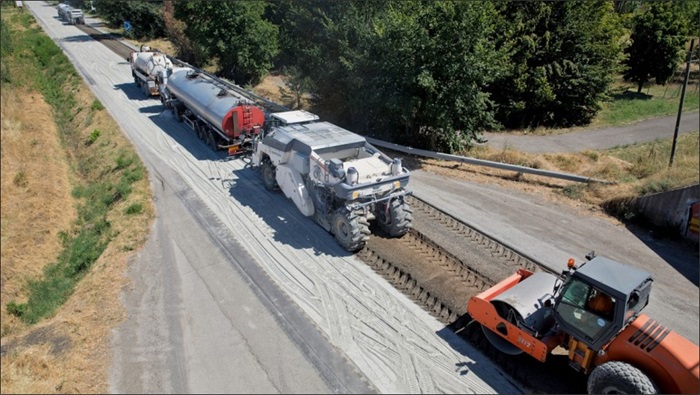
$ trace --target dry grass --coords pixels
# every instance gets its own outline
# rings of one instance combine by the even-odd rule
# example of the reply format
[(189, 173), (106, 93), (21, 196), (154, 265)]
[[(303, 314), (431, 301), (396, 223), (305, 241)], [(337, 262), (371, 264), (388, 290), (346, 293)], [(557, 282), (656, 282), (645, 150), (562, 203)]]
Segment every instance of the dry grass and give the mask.
[[(87, 181), (76, 174), (78, 159), (95, 154), (98, 161), (113, 167), (120, 150), (135, 156), (134, 148), (105, 110), (89, 110), (95, 99), (85, 85), (81, 85), (73, 92), (79, 108), (70, 126), (75, 128), (76, 138), (72, 143), (62, 144), (52, 116), (53, 111), (39, 93), (7, 84), (3, 86), (0, 104), (2, 120), (2, 185), (2, 237), (1, 260), (2, 278), (0, 295), (2, 327), (0, 370), (1, 393), (106, 393), (111, 356), (110, 339), (112, 329), (123, 319), (125, 314), (119, 295), (128, 282), (125, 274), (129, 261), (146, 240), (155, 214), (147, 175), (132, 185), (134, 191), (110, 211), (108, 217), (114, 237), (104, 252), (76, 287), (72, 295), (54, 316), (44, 319), (34, 326), (28, 326), (15, 317), (8, 315), (5, 305), (10, 299), (22, 302), (26, 296), (26, 280), (40, 275), (44, 267), (54, 262), (62, 248), (57, 232), (70, 230), (76, 217), (76, 200), (71, 196), (72, 187)], [(144, 206), (141, 213), (129, 215), (125, 213), (127, 207), (135, 202)], [(100, 135), (92, 146), (85, 143), (96, 128), (100, 130)], [(96, 169), (85, 174), (94, 176), (101, 172)]]
[[(68, 230), (76, 215), (75, 202), (70, 193), (71, 187), (69, 166), (58, 137), (56, 127), (51, 117), (51, 109), (39, 94), (5, 87), (2, 92), (1, 109), (2, 125), (1, 210), (2, 233), (0, 255), (2, 262), (1, 268), (2, 288), (0, 295), (0, 304), (4, 307), (9, 300), (19, 299), (23, 301), (27, 297), (21, 279), (40, 275), (44, 266), (57, 258), (61, 247), (57, 232)], [(25, 327), (17, 317), (7, 314), (6, 309), (1, 308), (2, 337)]]
[(529, 174), (524, 174), (487, 167), (433, 159), (409, 157), (399, 153), (391, 153), (392, 156), (402, 156), (406, 165), (414, 169), (418, 168), (453, 178), (487, 184), (496, 184), (508, 188), (542, 196), (550, 201), (568, 205), (582, 213), (598, 216), (614, 223), (620, 222), (606, 213), (603, 208), (608, 202), (633, 198), (645, 194), (700, 183), (700, 157), (699, 134), (696, 132), (679, 137), (673, 168), (668, 168), (671, 139), (600, 151), (587, 151), (570, 154), (554, 154), (540, 155), (524, 153), (507, 147), (499, 150), (488, 147), (477, 147), (461, 155), (497, 162), (507, 163), (539, 169), (575, 174), (616, 183), (610, 185), (597, 183), (586, 184)]
[[(118, 233), (67, 302), (55, 316), (29, 328), (2, 309), (3, 332), (2, 349), (2, 393), (106, 393), (111, 354), (109, 341), (111, 330), (125, 317), (119, 294), (128, 281), (124, 275), (133, 252), (145, 243), (154, 213), (148, 181), (145, 177), (133, 185), (134, 190), (127, 200), (119, 203), (109, 216), (113, 231)], [(20, 156), (23, 151), (27, 160), (41, 165), (25, 167), (29, 183), (26, 188), (6, 187), (6, 181), (13, 179), (9, 172), (18, 165), (5, 166), (5, 159), (12, 163), (10, 145), (4, 144), (14, 133), (7, 133), (3, 123), (2, 255), (3, 285), (2, 289), (3, 307), (6, 300), (21, 294), (25, 278), (37, 276), (45, 265), (50, 264), (61, 249), (55, 233), (68, 228), (75, 215), (75, 204), (70, 195), (70, 171), (50, 117), (51, 112), (38, 94), (13, 95), (19, 102), (14, 105), (3, 97), (3, 122), (10, 121), (14, 130), (23, 135), (32, 130), (44, 129), (41, 150), (32, 153), (18, 149), (12, 152)], [(101, 110), (80, 133), (86, 139), (94, 128), (102, 130), (101, 138), (108, 139), (117, 147), (132, 148), (112, 119)], [(135, 201), (145, 206), (142, 215), (125, 215), (125, 208)], [(86, 88), (78, 92), (78, 100), (85, 108), (94, 100)], [(35, 117), (18, 111), (29, 99), (36, 107)], [(32, 188), (41, 191), (41, 196), (35, 200)], [(34, 247), (35, 240), (44, 242)], [(11, 211), (5, 203), (13, 203)], [(14, 158), (16, 163), (21, 163), (21, 159)]]

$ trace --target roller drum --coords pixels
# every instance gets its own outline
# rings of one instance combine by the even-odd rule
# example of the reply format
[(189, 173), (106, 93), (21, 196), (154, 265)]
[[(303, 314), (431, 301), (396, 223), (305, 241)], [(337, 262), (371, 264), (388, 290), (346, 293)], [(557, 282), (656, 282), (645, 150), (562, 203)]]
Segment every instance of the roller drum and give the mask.
[[(557, 280), (555, 276), (547, 273), (539, 272), (532, 275), (523, 281), (495, 297), (491, 301), (499, 315), (513, 324), (521, 324), (534, 333), (540, 333), (546, 330), (552, 322), (551, 309), (545, 306), (545, 302), (549, 300), (553, 303), (554, 286)], [(498, 349), (502, 352), (511, 355), (518, 355), (523, 351), (487, 328), (482, 326), (486, 338)]]

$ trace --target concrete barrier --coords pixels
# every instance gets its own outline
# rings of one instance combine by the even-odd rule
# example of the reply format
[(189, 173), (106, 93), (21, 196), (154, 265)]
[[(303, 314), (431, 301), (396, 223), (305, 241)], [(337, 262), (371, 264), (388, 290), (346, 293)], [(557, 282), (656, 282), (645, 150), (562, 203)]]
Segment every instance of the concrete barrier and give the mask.
[(648, 195), (638, 198), (635, 205), (638, 211), (652, 223), (660, 227), (677, 229), (679, 233), (685, 237), (695, 241), (698, 241), (697, 228), (694, 224), (694, 213), (697, 214), (697, 207), (700, 203), (700, 184), (665, 192)]

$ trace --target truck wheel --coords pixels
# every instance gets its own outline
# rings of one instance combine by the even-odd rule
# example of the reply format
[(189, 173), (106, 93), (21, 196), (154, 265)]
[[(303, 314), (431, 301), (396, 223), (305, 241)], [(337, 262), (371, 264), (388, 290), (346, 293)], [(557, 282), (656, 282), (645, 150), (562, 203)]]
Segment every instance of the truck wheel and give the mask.
[(407, 233), (412, 223), (412, 210), (410, 206), (402, 197), (398, 199), (392, 199), (387, 202), (383, 202), (377, 205), (376, 214), (377, 219), (380, 226), (390, 237), (400, 237)]
[(261, 172), (264, 185), (267, 190), (272, 191), (278, 190), (279, 186), (276, 180), (276, 174), (275, 176), (276, 171), (274, 166), (269, 160), (265, 160), (262, 164)]
[(637, 368), (627, 363), (618, 361), (610, 361), (596, 367), (589, 376), (587, 386), (587, 390), (589, 394), (657, 394), (658, 390), (654, 384), (647, 375)]
[(203, 125), (198, 122), (197, 121), (194, 125), (194, 128), (196, 136), (201, 140), (204, 140), (203, 135)]
[(214, 132), (210, 129), (209, 129), (205, 132), (206, 142), (209, 146), (210, 146), (212, 150), (216, 151), (218, 150), (218, 146)]
[(351, 252), (356, 252), (363, 249), (369, 239), (370, 232), (368, 221), (362, 210), (357, 210), (351, 211), (346, 208), (342, 208), (336, 212), (333, 219), (332, 228), (335, 237), (339, 244), (347, 250)]
[(182, 117), (180, 111), (176, 105), (173, 105), (172, 108), (172, 112), (174, 117), (177, 122), (182, 122)]

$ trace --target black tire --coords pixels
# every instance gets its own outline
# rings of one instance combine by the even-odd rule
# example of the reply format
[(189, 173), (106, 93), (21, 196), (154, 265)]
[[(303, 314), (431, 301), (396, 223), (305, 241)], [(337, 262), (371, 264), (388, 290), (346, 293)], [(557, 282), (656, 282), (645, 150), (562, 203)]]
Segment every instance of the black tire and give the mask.
[(142, 91), (146, 97), (146, 98), (150, 98), (150, 91), (147, 83), (143, 83), (141, 87), (142, 87)]
[(208, 128), (205, 132), (206, 141), (207, 145), (209, 145), (212, 150), (217, 151), (218, 151), (219, 148), (216, 139), (215, 132)]
[(172, 110), (173, 115), (176, 121), (178, 122), (182, 122), (182, 117), (179, 108), (175, 105), (173, 105)]
[(357, 210), (351, 211), (346, 208), (342, 208), (337, 211), (333, 217), (332, 228), (333, 234), (340, 245), (350, 252), (356, 252), (363, 249), (369, 239), (370, 232), (369, 227), (369, 223), (362, 210)]
[(587, 390), (589, 394), (658, 394), (658, 389), (647, 375), (637, 368), (627, 363), (618, 361), (610, 361), (596, 367), (589, 376), (587, 386)]
[(266, 189), (270, 191), (275, 191), (279, 189), (279, 186), (276, 180), (276, 171), (275, 167), (269, 160), (265, 160), (262, 164), (261, 170), (263, 182)]
[(409, 231), (412, 223), (412, 210), (410, 206), (402, 197), (398, 199), (392, 199), (387, 202), (383, 202), (377, 205), (376, 213), (376, 217), (381, 228), (391, 237), (401, 237)]
[(201, 140), (204, 140), (204, 137), (203, 132), (204, 126), (198, 122), (197, 121), (194, 125), (195, 129), (195, 133), (197, 137)]

